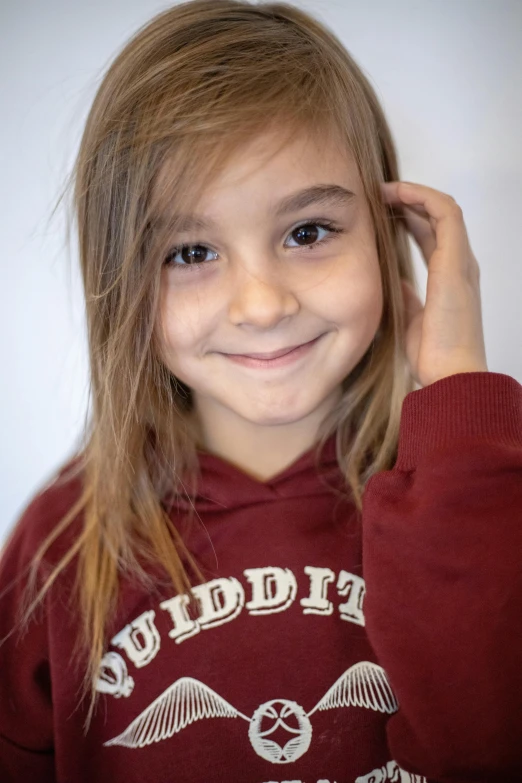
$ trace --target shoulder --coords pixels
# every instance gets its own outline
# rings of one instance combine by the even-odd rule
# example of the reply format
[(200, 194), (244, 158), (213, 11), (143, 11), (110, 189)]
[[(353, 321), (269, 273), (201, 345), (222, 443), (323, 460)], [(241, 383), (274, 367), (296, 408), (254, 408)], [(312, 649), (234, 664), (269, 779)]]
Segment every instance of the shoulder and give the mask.
[[(75, 458), (64, 465), (31, 498), (11, 531), (0, 558), (0, 671), (8, 676), (0, 676), (0, 737), (2, 761), (9, 760), (13, 769), (18, 769), (23, 759), (24, 767), (36, 769), (37, 759), (44, 758), (53, 743), (53, 704), (52, 671), (63, 669), (64, 661), (60, 658), (52, 664), (57, 633), (67, 635), (71, 626), (68, 612), (64, 611), (66, 597), (71, 594), (72, 583), (68, 577), (74, 577), (74, 564), (67, 576), (63, 570), (45, 594), (45, 600), (39, 600), (38, 590), (69, 548), (79, 530), (80, 516), (73, 518), (70, 525), (60, 531), (60, 523), (82, 497), (83, 482), (79, 459)], [(35, 570), (31, 569), (42, 545), (55, 532), (58, 532)], [(51, 644), (51, 628), (56, 630)]]
[[(80, 499), (83, 491), (83, 470), (81, 458), (75, 457), (59, 468), (29, 501), (11, 530), (0, 555), (0, 562), (4, 567), (6, 559), (17, 560), (19, 565), (26, 563), (32, 559), (39, 547), (57, 527)], [(57, 555), (62, 554), (70, 546), (73, 536), (78, 532), (81, 514), (77, 514), (72, 520), (70, 524), (54, 541), (49, 551)]]

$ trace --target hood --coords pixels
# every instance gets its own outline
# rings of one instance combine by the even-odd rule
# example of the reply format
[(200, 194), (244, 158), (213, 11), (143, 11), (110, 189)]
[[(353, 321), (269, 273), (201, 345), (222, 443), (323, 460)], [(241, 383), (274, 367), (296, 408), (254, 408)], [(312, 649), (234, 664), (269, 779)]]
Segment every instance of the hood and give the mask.
[[(194, 506), (198, 512), (215, 511), (219, 508), (231, 509), (279, 498), (285, 498), (321, 495), (328, 491), (328, 486), (339, 490), (344, 484), (344, 479), (337, 463), (336, 454), (336, 435), (334, 432), (325, 443), (321, 452), (320, 471), (315, 470), (315, 445), (282, 471), (267, 481), (259, 481), (231, 463), (213, 454), (202, 451), (197, 451), (200, 470), (197, 492), (194, 499)], [(180, 497), (173, 504), (180, 510), (188, 510), (192, 504), (184, 497)]]

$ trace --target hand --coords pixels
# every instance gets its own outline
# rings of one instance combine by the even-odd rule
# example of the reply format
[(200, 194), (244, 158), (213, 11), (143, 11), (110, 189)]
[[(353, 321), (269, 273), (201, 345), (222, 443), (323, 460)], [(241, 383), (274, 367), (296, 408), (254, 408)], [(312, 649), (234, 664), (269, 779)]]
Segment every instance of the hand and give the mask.
[(412, 375), (422, 388), (450, 375), (466, 372), (488, 372), (482, 321), (479, 266), (470, 246), (461, 208), (451, 196), (420, 184), (398, 181), (381, 183), (382, 199), (391, 206), (403, 207), (407, 227), (420, 249), (428, 270), (426, 301), (424, 306), (409, 283), (403, 280), (402, 284), (406, 321), (406, 353)]

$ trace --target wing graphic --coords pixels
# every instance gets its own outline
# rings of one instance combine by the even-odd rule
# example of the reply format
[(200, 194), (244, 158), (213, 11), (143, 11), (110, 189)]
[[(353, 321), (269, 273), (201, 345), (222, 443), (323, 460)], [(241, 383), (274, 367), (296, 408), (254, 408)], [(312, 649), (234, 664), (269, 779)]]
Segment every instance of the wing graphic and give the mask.
[(143, 747), (168, 738), (188, 725), (202, 718), (225, 717), (241, 717), (250, 722), (250, 719), (243, 715), (214, 691), (202, 683), (190, 677), (182, 677), (170, 686), (136, 718), (130, 724), (121, 734), (104, 743), (105, 746), (120, 745), (132, 748)]
[(381, 712), (392, 713), (397, 711), (399, 707), (388, 680), (386, 673), (382, 667), (372, 662), (362, 661), (352, 666), (342, 674), (313, 709), (308, 714), (309, 718), (315, 711), (350, 706), (362, 706)]

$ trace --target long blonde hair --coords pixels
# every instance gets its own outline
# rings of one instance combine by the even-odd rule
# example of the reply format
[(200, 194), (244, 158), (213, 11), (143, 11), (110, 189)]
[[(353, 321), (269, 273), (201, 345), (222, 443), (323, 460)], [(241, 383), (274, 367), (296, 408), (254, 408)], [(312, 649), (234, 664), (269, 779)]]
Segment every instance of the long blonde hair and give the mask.
[[(96, 700), (96, 685), (108, 621), (117, 604), (119, 577), (124, 573), (149, 584), (148, 565), (160, 566), (177, 591), (186, 591), (201, 574), (171, 520), (169, 503), (178, 496), (193, 499), (198, 477), (196, 433), (191, 424), (192, 391), (169, 372), (162, 360), (154, 326), (159, 302), (160, 268), (166, 253), (169, 232), (176, 228), (165, 207), (194, 205), (206, 185), (239, 147), (267, 129), (267, 118), (291, 138), (304, 130), (317, 138), (334, 137), (351, 153), (358, 169), (373, 221), (383, 285), (384, 308), (381, 324), (370, 349), (344, 381), (342, 399), (322, 424), (317, 443), (316, 458), (328, 437), (336, 431), (336, 458), (359, 513), (366, 481), (376, 472), (392, 468), (396, 458), (401, 407), (405, 396), (415, 388), (405, 360), (403, 312), (400, 278), (415, 283), (403, 214), (383, 206), (378, 182), (399, 179), (396, 154), (390, 131), (372, 85), (337, 38), (325, 25), (291, 4), (272, 2), (254, 4), (243, 0), (191, 0), (164, 11), (137, 32), (113, 62), (101, 83), (88, 117), (72, 177), (74, 212), (77, 223), (80, 261), (85, 293), (91, 375), (91, 415), (77, 459), (59, 480), (81, 477), (81, 492), (76, 503), (56, 525), (35, 556), (30, 583), (38, 586), (27, 612), (31, 612), (67, 566), (76, 563), (76, 603), (82, 613), (80, 647), (86, 651), (85, 694), (91, 695), (87, 726)], [(79, 517), (83, 521), (69, 548), (43, 579), (37, 570), (51, 544)]]

